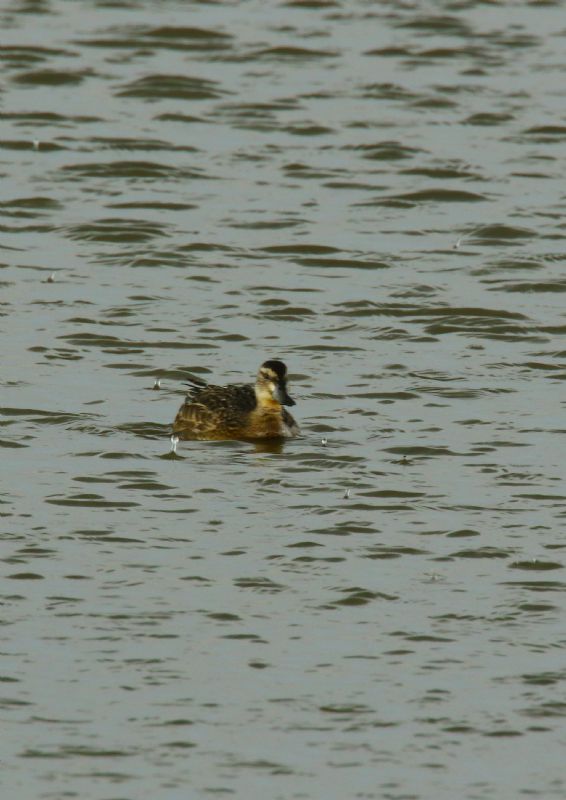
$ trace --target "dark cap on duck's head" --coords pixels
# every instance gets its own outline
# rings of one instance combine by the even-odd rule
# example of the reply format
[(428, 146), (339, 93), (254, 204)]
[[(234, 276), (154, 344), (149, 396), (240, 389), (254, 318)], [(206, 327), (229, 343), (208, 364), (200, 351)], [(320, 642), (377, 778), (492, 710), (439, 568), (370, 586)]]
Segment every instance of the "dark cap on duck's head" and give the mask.
[(285, 380), (287, 373), (287, 367), (282, 361), (278, 360), (267, 360), (260, 366), (260, 371), (270, 372), (275, 374), (279, 380)]
[(282, 405), (292, 406), (296, 403), (287, 393), (286, 383), (287, 369), (285, 364), (279, 360), (268, 360), (263, 363), (260, 368), (258, 374), (258, 382), (268, 385), (272, 398)]

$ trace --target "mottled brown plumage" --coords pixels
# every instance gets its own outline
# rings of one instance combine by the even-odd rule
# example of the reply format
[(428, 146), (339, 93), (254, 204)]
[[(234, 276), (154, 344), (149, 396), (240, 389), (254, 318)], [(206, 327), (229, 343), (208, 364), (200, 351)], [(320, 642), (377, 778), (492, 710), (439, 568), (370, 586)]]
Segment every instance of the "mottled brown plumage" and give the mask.
[(297, 436), (299, 432), (297, 424), (291, 415), (283, 406), (296, 404), (287, 393), (286, 366), (279, 360), (270, 360), (263, 363), (258, 372), (255, 384), (234, 384), (226, 386), (209, 385), (197, 378), (189, 377), (189, 390), (184, 403), (179, 410), (173, 424), (173, 432), (183, 439), (217, 440), (238, 439), (265, 439)]

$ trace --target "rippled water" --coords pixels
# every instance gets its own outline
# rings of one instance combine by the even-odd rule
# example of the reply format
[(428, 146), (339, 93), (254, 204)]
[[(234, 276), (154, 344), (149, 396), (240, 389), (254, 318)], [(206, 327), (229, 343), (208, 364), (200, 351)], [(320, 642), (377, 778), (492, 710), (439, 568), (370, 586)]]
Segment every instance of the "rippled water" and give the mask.
[[(277, 798), (561, 798), (565, 797), (564, 472), (566, 347), (564, 181), (566, 166), (563, 59), (566, 24), (560, 3), (383, 2), (179, 3), (23, 0), (2, 5), (1, 265), (3, 357), (0, 434), (5, 456), (2, 487), (2, 778), (9, 797), (125, 800), (224, 796)], [(280, 445), (182, 442), (174, 455), (168, 437), (188, 370), (216, 382), (248, 381), (265, 358), (283, 358), (289, 366), (303, 437)]]

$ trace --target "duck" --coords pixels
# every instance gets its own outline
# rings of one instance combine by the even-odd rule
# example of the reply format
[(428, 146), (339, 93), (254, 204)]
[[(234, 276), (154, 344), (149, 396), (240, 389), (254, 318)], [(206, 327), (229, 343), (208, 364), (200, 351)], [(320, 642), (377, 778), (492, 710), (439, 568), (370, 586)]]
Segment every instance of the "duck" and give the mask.
[(285, 407), (297, 404), (287, 392), (287, 367), (281, 360), (267, 360), (260, 365), (254, 384), (231, 384), (223, 386), (209, 384), (193, 375), (188, 375), (188, 393), (173, 422), (173, 434), (182, 439), (206, 440), (265, 439), (277, 439), (297, 436), (300, 431), (295, 420)]

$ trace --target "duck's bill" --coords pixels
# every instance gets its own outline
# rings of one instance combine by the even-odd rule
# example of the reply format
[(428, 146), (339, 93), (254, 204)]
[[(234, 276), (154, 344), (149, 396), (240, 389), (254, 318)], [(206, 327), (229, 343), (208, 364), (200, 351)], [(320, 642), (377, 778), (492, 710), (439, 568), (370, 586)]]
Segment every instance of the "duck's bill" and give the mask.
[(294, 400), (288, 394), (285, 387), (276, 386), (273, 395), (274, 399), (282, 405), (290, 406), (294, 406), (296, 404)]

